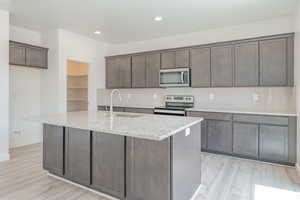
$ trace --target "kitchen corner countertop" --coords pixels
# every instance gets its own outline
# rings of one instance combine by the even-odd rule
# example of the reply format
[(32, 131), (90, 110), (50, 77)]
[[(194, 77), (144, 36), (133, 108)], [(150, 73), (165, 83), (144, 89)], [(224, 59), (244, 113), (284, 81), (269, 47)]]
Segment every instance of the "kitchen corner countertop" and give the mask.
[(169, 137), (183, 130), (196, 124), (201, 122), (204, 118), (190, 117), (160, 115), (146, 114), (134, 113), (114, 112), (112, 117), (110, 117), (110, 113), (105, 111), (95, 111), (93, 112), (84, 111), (80, 112), (72, 112), (61, 114), (45, 115), (43, 116), (33, 117), (28, 120), (55, 125), (88, 130), (108, 133), (133, 137), (152, 140), (157, 140), (159, 141)]
[(281, 116), (285, 116), (289, 117), (290, 116), (294, 117), (298, 115), (295, 113), (284, 111), (279, 111), (261, 110), (253, 110), (235, 109), (231, 109), (213, 108), (190, 108), (186, 110), (188, 111), (192, 111), (205, 112), (214, 112), (219, 113), (217, 112), (224, 113), (241, 114), (245, 114), (260, 115), (264, 115)]

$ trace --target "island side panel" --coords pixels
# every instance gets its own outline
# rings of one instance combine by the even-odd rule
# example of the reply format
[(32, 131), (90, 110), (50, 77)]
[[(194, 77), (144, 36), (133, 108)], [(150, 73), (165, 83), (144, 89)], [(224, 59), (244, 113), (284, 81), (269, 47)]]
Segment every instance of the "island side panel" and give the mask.
[(171, 156), (170, 147), (171, 147), (170, 138), (168, 138), (162, 141), (154, 141), (150, 140), (127, 137), (126, 141), (126, 200), (171, 200), (171, 165), (170, 154)]
[(172, 148), (172, 200), (190, 200), (194, 194), (201, 183), (201, 123), (197, 123), (197, 124), (190, 127), (190, 131), (185, 130), (178, 133), (173, 136), (171, 140)]

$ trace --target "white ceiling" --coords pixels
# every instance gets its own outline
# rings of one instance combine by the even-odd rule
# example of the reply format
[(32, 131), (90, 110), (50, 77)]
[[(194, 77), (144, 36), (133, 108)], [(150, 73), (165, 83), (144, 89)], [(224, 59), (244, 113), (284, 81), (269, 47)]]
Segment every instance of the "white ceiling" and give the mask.
[[(122, 43), (132, 41), (145, 40), (165, 36), (198, 31), (206, 29), (245, 23), (289, 15), (291, 15), (296, 4), (297, 0), (10, 0), (11, 24), (39, 31), (45, 31), (51, 29), (62, 28), (110, 43)], [(6, 9), (8, 0), (0, 0), (0, 7)], [(159, 22), (154, 21), (153, 18), (158, 15), (163, 16), (163, 21)], [(92, 33), (98, 29), (103, 33), (99, 36)]]

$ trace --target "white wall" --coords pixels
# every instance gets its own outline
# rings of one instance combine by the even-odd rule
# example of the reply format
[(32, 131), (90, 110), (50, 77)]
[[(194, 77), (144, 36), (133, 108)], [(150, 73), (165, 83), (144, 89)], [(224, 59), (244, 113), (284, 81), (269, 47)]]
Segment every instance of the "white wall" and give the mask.
[(8, 67), (9, 59), (9, 12), (0, 10), (0, 25), (1, 29), (0, 34), (0, 161), (9, 159), (9, 150), (8, 152), (9, 146), (9, 65)]
[(104, 57), (106, 53), (107, 46), (106, 44), (71, 32), (64, 30), (59, 30), (59, 46), (60, 50), (59, 57), (59, 67), (60, 65), (59, 74), (59, 87), (60, 91), (59, 96), (59, 112), (66, 112), (66, 94), (67, 60), (72, 60), (77, 61), (84, 62), (89, 64), (89, 89), (88, 93), (89, 103), (89, 110), (97, 110), (97, 88), (105, 88), (105, 61)]
[(300, 175), (300, 116), (299, 118), (300, 112), (300, 2), (298, 2), (298, 5), (295, 11), (295, 25), (295, 49), (294, 56), (295, 60), (294, 64), (295, 68), (295, 72), (294, 79), (295, 79), (297, 98), (296, 96), (297, 112), (297, 117), (298, 115), (297, 124), (297, 128), (298, 126), (297, 133), (297, 148), (298, 146), (297, 153), (297, 163), (299, 175)]
[(48, 69), (43, 71), (41, 71), (40, 93), (41, 97), (41, 114), (44, 114), (55, 113), (59, 112), (59, 91), (60, 87), (59, 82), (59, 51), (60, 53), (59, 46), (58, 31), (56, 30), (52, 30), (43, 34), (42, 37), (43, 45), (49, 48), (48, 55)]
[[(41, 125), (24, 119), (29, 116), (40, 115), (41, 101), (40, 103), (41, 91), (40, 83), (41, 79), (41, 70), (39, 69), (21, 67), (15, 66), (11, 66), (10, 69), (10, 147), (24, 146), (30, 144), (37, 143), (41, 141)], [(42, 43), (41, 38), (41, 33), (34, 31), (14, 26), (10, 26), (10, 40), (41, 46)]]
[(192, 45), (197, 45), (210, 43), (248, 38), (276, 34), (293, 32), (294, 29), (292, 17), (284, 17), (270, 20), (260, 21), (253, 23), (239, 25), (207, 30), (204, 31), (191, 33), (155, 39), (136, 42), (127, 43), (116, 45), (111, 45), (107, 55), (112, 55), (128, 53), (144, 51), (162, 49), (180, 47)]

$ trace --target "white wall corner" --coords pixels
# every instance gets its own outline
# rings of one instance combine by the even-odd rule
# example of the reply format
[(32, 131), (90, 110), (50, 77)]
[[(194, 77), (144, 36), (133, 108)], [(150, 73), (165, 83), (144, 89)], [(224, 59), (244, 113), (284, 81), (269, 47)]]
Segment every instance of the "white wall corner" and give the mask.
[(0, 154), (0, 163), (2, 161), (6, 161), (10, 159), (10, 155), (8, 154)]

